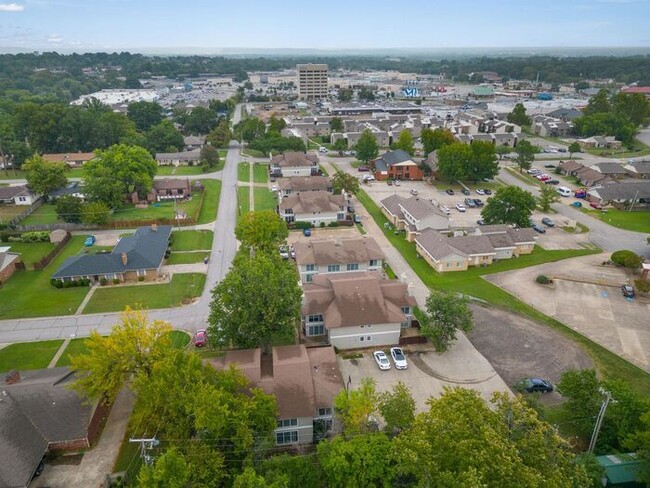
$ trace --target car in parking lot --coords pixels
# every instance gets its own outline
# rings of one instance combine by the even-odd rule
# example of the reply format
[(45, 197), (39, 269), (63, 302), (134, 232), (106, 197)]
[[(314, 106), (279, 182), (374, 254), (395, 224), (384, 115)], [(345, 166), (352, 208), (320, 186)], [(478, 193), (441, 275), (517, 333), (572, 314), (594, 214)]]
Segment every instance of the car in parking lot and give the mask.
[(474, 203), (477, 207), (481, 207), (484, 206), (484, 202), (480, 199), (473, 199)]
[(207, 331), (204, 329), (200, 329), (198, 330), (197, 330), (194, 336), (194, 346), (197, 347), (204, 347), (207, 343)]
[(551, 180), (551, 177), (547, 174), (540, 174), (536, 176), (537, 179), (543, 182), (550, 180)]
[(390, 361), (387, 356), (383, 351), (375, 351), (374, 353), (373, 351), (373, 356), (380, 370), (387, 370), (391, 369), (391, 366)]
[(469, 190), (465, 188), (464, 187), (461, 191), (462, 194), (468, 196), (471, 194)]
[(556, 165), (552, 164), (547, 164), (543, 167), (550, 169), (556, 168)]
[(466, 208), (463, 204), (459, 203), (456, 203), (455, 208), (460, 212), (466, 212)]
[(90, 247), (93, 246), (96, 241), (96, 237), (92, 235), (90, 236), (88, 236), (84, 242), (84, 246), (86, 247)]
[(395, 365), (396, 369), (400, 370), (407, 369), (408, 365), (406, 357), (403, 351), (400, 347), (393, 347), (390, 351), (393, 361)]
[(483, 190), (485, 195), (492, 195), (492, 190), (489, 189), (485, 189)]
[(453, 189), (446, 189), (445, 192), (449, 195), (454, 195), (455, 193)]
[(370, 171), (370, 168), (371, 167), (363, 165), (365, 166), (359, 166), (358, 171), (361, 172), (366, 172)]
[(395, 186), (400, 186), (401, 184), (400, 180), (395, 180), (394, 183)]
[(272, 185), (271, 187), (271, 191), (273, 192), (277, 192), (278, 191), (278, 187), (276, 185)]
[(365, 181), (374, 181), (375, 179), (376, 178), (372, 175), (369, 174), (365, 175), (363, 177), (364, 182)]
[(446, 205), (442, 205), (438, 208), (446, 215), (449, 215), (451, 213), (449, 207), (445, 206)]
[(634, 298), (635, 296), (635, 291), (634, 287), (628, 284), (625, 284), (621, 286), (621, 291), (624, 297), (627, 298)]
[(527, 172), (528, 174), (533, 175), (541, 173), (541, 171), (540, 170), (535, 168), (530, 168), (532, 169), (528, 169)]
[(595, 202), (590, 202), (589, 205), (593, 208), (598, 210), (602, 210), (603, 208), (599, 203)]
[(411, 189), (410, 192), (413, 195), (418, 195), (418, 190), (414, 189)]
[(279, 251), (280, 256), (284, 259), (288, 259), (289, 257), (289, 249), (285, 246), (280, 246)]
[(360, 224), (362, 221), (362, 217), (360, 215), (356, 214), (354, 217), (354, 222), (358, 224)]
[(544, 234), (546, 233), (546, 229), (538, 224), (536, 223), (532, 223), (531, 227), (532, 227), (534, 231), (540, 233), (540, 234)]
[(550, 185), (557, 185), (561, 182), (559, 180), (555, 179), (550, 179), (552, 180), (548, 180), (544, 181), (545, 184)]
[(526, 378), (519, 381), (515, 386), (518, 391), (533, 393), (537, 392), (544, 393), (549, 393), (553, 391), (553, 385), (549, 381), (539, 378)]
[(305, 228), (303, 231), (304, 236), (308, 236), (307, 237), (311, 236), (311, 232), (310, 228)]
[(545, 218), (542, 218), (541, 222), (548, 227), (554, 227), (555, 225), (553, 221), (549, 218), (547, 217), (543, 217)]
[(480, 219), (475, 222), (480, 226), (485, 225), (485, 221), (482, 219)]
[(476, 189), (476, 193), (479, 195), (485, 195), (485, 191), (482, 189)]
[(470, 208), (475, 208), (476, 206), (474, 199), (468, 198), (467, 197), (464, 201), (466, 206)]

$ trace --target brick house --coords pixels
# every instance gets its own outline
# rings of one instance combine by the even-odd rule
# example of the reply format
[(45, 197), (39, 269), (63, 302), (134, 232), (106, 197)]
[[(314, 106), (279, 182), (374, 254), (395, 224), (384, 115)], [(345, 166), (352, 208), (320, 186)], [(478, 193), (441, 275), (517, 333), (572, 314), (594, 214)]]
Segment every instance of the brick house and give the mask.
[(371, 162), (375, 170), (375, 175), (376, 179), (382, 181), (390, 179), (395, 180), (422, 180), (424, 175), (422, 170), (412, 157), (405, 151), (398, 149), (399, 150), (387, 152), (380, 157), (373, 160)]

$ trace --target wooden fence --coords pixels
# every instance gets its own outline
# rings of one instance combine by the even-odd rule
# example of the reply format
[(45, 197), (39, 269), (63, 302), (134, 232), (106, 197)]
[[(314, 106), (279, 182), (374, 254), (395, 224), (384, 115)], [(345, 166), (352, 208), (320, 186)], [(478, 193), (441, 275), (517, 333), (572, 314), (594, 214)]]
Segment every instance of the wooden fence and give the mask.
[(71, 234), (68, 232), (65, 237), (61, 241), (57, 243), (55, 248), (49, 253), (40, 260), (33, 265), (34, 270), (41, 270), (45, 268), (59, 253), (71, 238)]

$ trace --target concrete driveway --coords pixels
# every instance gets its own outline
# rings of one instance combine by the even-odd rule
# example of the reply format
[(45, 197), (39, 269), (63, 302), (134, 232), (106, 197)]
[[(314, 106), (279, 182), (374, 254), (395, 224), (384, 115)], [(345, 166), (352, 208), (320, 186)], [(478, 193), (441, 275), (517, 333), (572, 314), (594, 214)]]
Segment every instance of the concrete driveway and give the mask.
[[(623, 269), (600, 264), (609, 258), (609, 254), (587, 256), (486, 276), (488, 280), (501, 287), (542, 312), (559, 320), (613, 352), (650, 372), (650, 300), (639, 298), (627, 301), (620, 292), (620, 284), (629, 282), (634, 277)], [(533, 281), (540, 273), (554, 278), (553, 287), (539, 285)]]

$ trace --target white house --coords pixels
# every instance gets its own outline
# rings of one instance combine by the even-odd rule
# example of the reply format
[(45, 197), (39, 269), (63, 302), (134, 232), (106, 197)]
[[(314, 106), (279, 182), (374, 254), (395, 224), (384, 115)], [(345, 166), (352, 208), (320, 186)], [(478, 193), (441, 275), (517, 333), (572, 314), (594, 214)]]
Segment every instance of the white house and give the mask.
[(417, 197), (404, 198), (398, 195), (393, 195), (380, 202), (381, 206), (383, 212), (398, 229), (406, 231), (406, 236), (407, 240), (411, 241), (426, 229), (433, 229), (437, 231), (444, 231), (449, 229), (449, 218), (439, 207), (424, 199)]
[(300, 176), (310, 176), (318, 174), (318, 157), (316, 154), (297, 152), (285, 152), (271, 158), (270, 169), (271, 176), (291, 177)]
[(0, 187), (0, 203), (20, 205), (29, 206), (35, 203), (41, 196), (32, 192), (27, 185), (18, 185), (16, 186)]
[(281, 201), (278, 207), (280, 217), (288, 223), (295, 222), (308, 222), (315, 226), (326, 225), (333, 222), (337, 222), (345, 220), (346, 212), (346, 203), (344, 195), (334, 195), (325, 191), (313, 191), (309, 192), (292, 193)]

